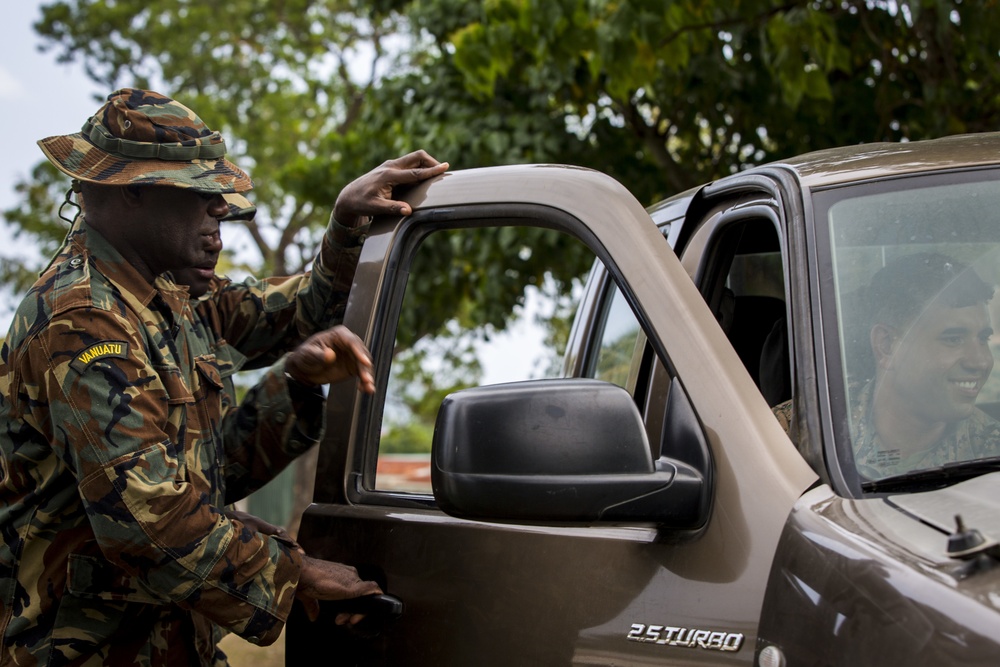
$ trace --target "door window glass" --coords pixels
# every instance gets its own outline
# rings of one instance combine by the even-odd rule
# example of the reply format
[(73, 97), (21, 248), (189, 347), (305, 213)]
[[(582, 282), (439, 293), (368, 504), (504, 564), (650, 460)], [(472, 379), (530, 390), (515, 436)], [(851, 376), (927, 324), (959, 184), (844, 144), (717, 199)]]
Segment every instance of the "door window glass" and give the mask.
[(778, 233), (773, 221), (766, 216), (729, 224), (718, 232), (719, 237), (713, 246), (716, 257), (709, 264), (720, 267), (720, 274), (709, 275), (702, 291), (713, 296), (708, 298), (719, 322), (751, 377), (771, 407), (778, 406), (791, 399), (791, 387), (784, 269)]
[(773, 250), (735, 254), (726, 282), (725, 298), (732, 299), (732, 309), (727, 334), (748, 371), (770, 406), (775, 407), (792, 398), (788, 343), (788, 330), (782, 257), (771, 221), (763, 221), (761, 227), (770, 231), (774, 238)]
[(635, 384), (642, 357), (642, 348), (645, 344), (645, 339), (635, 315), (617, 286), (612, 286), (595, 361), (593, 378), (615, 384), (624, 388), (634, 395), (636, 388)]
[(376, 489), (431, 494), (430, 454), (437, 409), (448, 393), (475, 386), (561, 376), (569, 329), (595, 256), (580, 242), (564, 233), (549, 229), (505, 226), (452, 229), (433, 232), (422, 241), (413, 257), (401, 305), (385, 399), (375, 483)]

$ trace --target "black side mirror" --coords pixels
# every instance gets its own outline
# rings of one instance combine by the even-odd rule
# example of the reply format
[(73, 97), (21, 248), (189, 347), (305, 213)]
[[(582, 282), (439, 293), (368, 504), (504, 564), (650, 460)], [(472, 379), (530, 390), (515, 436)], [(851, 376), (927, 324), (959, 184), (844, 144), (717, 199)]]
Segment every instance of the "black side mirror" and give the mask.
[[(521, 382), (474, 388), (449, 395), (440, 408), (435, 429), (432, 459), (432, 483), (436, 499), (445, 512), (461, 518), (547, 524), (591, 524), (601, 522), (652, 522), (675, 529), (696, 529), (707, 523), (710, 501), (711, 459), (705, 455), (693, 463), (665, 457), (653, 461), (643, 422), (631, 396), (619, 386), (594, 380), (575, 378)], [(708, 451), (703, 442), (686, 444), (682, 450)], [(671, 394), (671, 400), (687, 401), (679, 386)], [(679, 438), (701, 437), (684, 427)]]

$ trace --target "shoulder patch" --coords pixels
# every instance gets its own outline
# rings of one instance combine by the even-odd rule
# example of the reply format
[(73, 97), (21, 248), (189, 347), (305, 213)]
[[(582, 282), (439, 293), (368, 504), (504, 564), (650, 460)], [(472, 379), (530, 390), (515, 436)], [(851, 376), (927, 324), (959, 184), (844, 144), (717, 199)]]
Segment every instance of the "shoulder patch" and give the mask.
[(127, 358), (129, 346), (127, 342), (119, 341), (103, 341), (90, 346), (81, 352), (75, 355), (74, 359), (70, 362), (70, 366), (81, 373), (94, 361), (111, 357), (120, 358)]

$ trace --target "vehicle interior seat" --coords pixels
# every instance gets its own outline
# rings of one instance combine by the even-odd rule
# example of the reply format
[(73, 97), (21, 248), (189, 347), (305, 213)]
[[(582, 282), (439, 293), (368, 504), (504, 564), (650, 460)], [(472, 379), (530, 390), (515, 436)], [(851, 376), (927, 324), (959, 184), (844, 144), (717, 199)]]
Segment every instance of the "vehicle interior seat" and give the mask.
[(770, 407), (773, 407), (792, 398), (787, 319), (783, 316), (774, 322), (771, 330), (766, 337), (762, 347), (759, 364), (759, 386)]
[(774, 296), (734, 296), (732, 319), (727, 331), (729, 338), (743, 363), (771, 406), (791, 398), (786, 315), (784, 301)]

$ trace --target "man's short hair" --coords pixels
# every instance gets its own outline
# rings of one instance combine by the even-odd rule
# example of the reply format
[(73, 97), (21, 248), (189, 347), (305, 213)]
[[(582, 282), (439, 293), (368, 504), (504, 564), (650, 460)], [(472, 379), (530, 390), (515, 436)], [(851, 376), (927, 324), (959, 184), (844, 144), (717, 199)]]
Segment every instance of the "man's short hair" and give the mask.
[(994, 292), (993, 288), (981, 279), (972, 268), (946, 255), (934, 252), (923, 252), (901, 256), (891, 260), (873, 276), (867, 292), (869, 329), (877, 324), (886, 324), (899, 328), (911, 325), (932, 301), (938, 301), (955, 308), (965, 307), (989, 302)]

